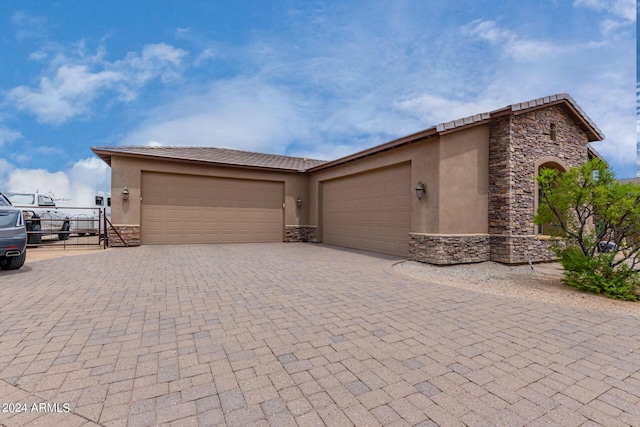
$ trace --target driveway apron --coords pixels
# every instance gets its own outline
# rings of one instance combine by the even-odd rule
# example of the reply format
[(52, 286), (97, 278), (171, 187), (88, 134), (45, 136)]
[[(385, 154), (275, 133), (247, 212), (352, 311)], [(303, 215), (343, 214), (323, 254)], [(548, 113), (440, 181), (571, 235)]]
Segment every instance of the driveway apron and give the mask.
[(539, 426), (640, 425), (640, 318), (482, 294), (408, 278), (392, 271), (393, 258), (321, 245), (283, 243), (161, 246), (114, 249), (106, 252), (28, 263), (19, 271), (0, 271), (0, 424), (7, 426), (38, 425), (80, 426), (223, 425), (302, 425)]

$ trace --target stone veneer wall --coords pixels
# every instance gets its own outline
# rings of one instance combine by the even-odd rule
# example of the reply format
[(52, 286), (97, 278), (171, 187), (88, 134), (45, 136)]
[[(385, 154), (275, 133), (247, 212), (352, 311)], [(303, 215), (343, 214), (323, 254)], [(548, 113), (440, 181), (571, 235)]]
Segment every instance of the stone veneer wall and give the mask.
[[(558, 158), (570, 166), (577, 166), (586, 162), (588, 137), (573, 120), (569, 112), (561, 105), (555, 105), (519, 114), (510, 114), (494, 119), (491, 125), (489, 148), (489, 233), (491, 237), (491, 260), (511, 264), (544, 261), (550, 260), (554, 255), (548, 251), (548, 241), (537, 238), (533, 221), (537, 188), (535, 180), (536, 172), (536, 161), (547, 156)], [(551, 122), (556, 124), (556, 139), (552, 140), (550, 134)]]
[(558, 260), (550, 248), (553, 240), (546, 238), (541, 238), (537, 235), (515, 236), (507, 236), (491, 235), (491, 260), (512, 264), (523, 264), (529, 262), (545, 262)]
[(317, 226), (285, 226), (285, 235), (284, 242), (317, 242)]
[(489, 235), (484, 234), (464, 235), (440, 235), (432, 234), (410, 233), (409, 238), (409, 260), (442, 265), (481, 262), (490, 260), (490, 240)]
[[(108, 230), (109, 246), (112, 247), (137, 246), (140, 246), (140, 226), (122, 225), (114, 225)], [(120, 236), (114, 231), (115, 227), (120, 235)], [(123, 239), (126, 241), (126, 245), (122, 240)], [(120, 237), (122, 235), (122, 239)]]

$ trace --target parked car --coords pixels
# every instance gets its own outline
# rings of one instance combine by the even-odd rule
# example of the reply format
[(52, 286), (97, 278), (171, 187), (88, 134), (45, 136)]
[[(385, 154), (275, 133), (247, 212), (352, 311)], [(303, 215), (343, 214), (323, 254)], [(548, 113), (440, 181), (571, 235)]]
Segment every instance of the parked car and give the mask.
[(599, 252), (616, 252), (619, 250), (619, 246), (614, 242), (610, 240), (603, 240), (598, 243), (598, 248)]
[(70, 225), (68, 216), (57, 208), (52, 198), (46, 195), (37, 193), (5, 193), (5, 196), (10, 200), (13, 205), (22, 209), (25, 213), (26, 226), (28, 233), (28, 244), (39, 244), (43, 235), (57, 234), (60, 241), (69, 239)]
[(0, 193), (0, 269), (12, 270), (21, 268), (26, 260), (26, 254), (27, 236), (24, 217), (22, 211), (12, 206), (11, 202), (3, 195)]

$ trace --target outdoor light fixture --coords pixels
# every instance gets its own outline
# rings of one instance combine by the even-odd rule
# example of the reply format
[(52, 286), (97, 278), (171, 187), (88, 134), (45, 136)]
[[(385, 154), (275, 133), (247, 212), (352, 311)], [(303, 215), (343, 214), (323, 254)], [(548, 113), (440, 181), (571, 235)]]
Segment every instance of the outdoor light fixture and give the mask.
[(415, 189), (417, 197), (419, 201), (426, 191), (426, 185), (421, 181), (419, 181), (417, 186)]
[(128, 200), (129, 196), (129, 191), (126, 186), (122, 192), (122, 196), (123, 200)]
[(296, 203), (299, 209), (302, 205), (302, 200), (299, 196), (296, 201)]

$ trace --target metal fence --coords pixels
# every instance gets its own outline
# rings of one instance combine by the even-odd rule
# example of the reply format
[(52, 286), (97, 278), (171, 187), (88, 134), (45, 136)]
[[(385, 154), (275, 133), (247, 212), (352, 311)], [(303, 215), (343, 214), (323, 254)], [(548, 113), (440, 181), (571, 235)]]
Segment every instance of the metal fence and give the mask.
[(34, 213), (33, 208), (16, 206), (16, 207), (24, 209), (28, 239), (27, 248), (52, 249), (60, 249), (88, 247), (106, 247), (105, 242), (107, 220), (105, 214), (105, 208), (82, 208), (70, 207), (58, 208), (55, 214), (47, 211)]

